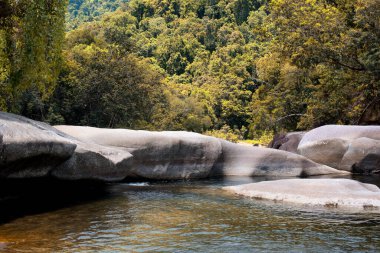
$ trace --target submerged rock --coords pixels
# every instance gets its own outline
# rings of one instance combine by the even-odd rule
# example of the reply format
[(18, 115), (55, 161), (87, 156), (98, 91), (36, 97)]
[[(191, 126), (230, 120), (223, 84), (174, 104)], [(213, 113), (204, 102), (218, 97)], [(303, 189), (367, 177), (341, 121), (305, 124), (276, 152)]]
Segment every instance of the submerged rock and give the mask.
[(215, 138), (194, 133), (184, 132), (155, 132), (120, 129), (103, 129), (88, 127), (66, 126), (56, 126), (56, 128), (83, 141), (120, 148), (124, 148), (133, 154), (133, 164), (128, 177), (160, 179), (205, 178), (209, 177), (230, 175), (249, 176), (304, 176), (343, 173), (327, 166), (318, 164), (298, 155), (283, 151), (237, 144), (232, 143)]
[(380, 126), (350, 126), (328, 125), (322, 127), (316, 128), (305, 134), (298, 146), (298, 153), (318, 163), (324, 164), (341, 170), (356, 172), (364, 172), (369, 173), (377, 172), (380, 168)]
[(298, 204), (315, 205), (329, 207), (351, 207), (365, 209), (380, 208), (380, 189), (374, 185), (361, 183), (357, 181), (346, 179), (283, 179), (285, 180), (267, 181), (236, 186), (225, 187), (222, 189), (241, 195), (259, 199), (263, 199), (286, 202)]

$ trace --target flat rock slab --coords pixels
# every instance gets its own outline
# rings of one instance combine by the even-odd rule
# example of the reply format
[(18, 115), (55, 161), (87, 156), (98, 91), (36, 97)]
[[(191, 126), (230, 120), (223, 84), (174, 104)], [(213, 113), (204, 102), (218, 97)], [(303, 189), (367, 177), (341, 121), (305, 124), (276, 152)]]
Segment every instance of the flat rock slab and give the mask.
[(253, 198), (270, 200), (298, 204), (322, 206), (326, 207), (347, 208), (380, 210), (380, 190), (376, 185), (361, 183), (357, 181), (348, 179), (283, 179), (285, 180), (267, 181), (235, 186), (224, 187), (223, 189), (237, 194)]

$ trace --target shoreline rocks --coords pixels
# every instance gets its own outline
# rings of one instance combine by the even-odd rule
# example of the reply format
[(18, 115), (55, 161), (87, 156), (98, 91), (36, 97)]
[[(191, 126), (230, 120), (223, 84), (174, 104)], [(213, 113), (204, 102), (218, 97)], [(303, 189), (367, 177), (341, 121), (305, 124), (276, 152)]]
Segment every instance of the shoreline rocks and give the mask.
[(31, 120), (21, 116), (0, 112), (0, 172), (0, 177), (16, 178), (33, 177), (40, 177), (47, 176), (52, 169), (73, 155), (77, 145), (70, 140), (58, 134), (54, 128), (44, 123)]
[(59, 131), (47, 124), (9, 113), (0, 112), (0, 148), (1, 152), (0, 157), (0, 178), (37, 178), (53, 176), (59, 179), (69, 180), (90, 179), (106, 181), (119, 181), (126, 177), (132, 155), (125, 150), (108, 148), (91, 143), (85, 143), (71, 136)]
[(331, 174), (347, 174), (324, 165), (320, 165), (301, 156), (283, 151), (237, 144), (212, 137), (195, 133), (166, 131), (162, 132), (153, 132), (138, 130), (116, 129), (103, 129), (90, 127), (68, 126), (54, 126), (59, 130), (84, 141), (119, 148), (124, 148), (132, 153), (134, 161), (128, 177), (139, 177), (158, 180), (162, 179), (203, 178), (223, 176), (305, 176)]
[(380, 166), (380, 126), (353, 126), (327, 125), (308, 131), (301, 140), (298, 146), (298, 153), (318, 163), (324, 164), (340, 170), (342, 170), (359, 173), (372, 173), (379, 172)]
[(103, 129), (91, 127), (67, 126), (54, 126), (59, 130), (75, 137), (81, 140), (104, 146), (116, 148), (122, 148), (129, 151), (133, 156), (133, 160), (131, 167), (127, 176), (131, 178), (141, 178), (163, 180), (178, 179), (201, 178), (208, 178), (212, 168), (222, 152), (221, 144), (218, 139), (200, 134), (180, 131), (176, 132), (167, 131), (161, 132), (121, 129)]
[(8, 113), (0, 112), (1, 151), (0, 178), (18, 178), (51, 177), (66, 180), (76, 180), (87, 179), (105, 181), (120, 181), (126, 179), (172, 180), (181, 179), (197, 179), (235, 175), (236, 176), (306, 176), (332, 174), (347, 174), (347, 172), (339, 171), (324, 165), (318, 164), (302, 156), (288, 152), (277, 150), (237, 144), (212, 137), (190, 132), (176, 132), (170, 131), (156, 132), (122, 129), (103, 129), (90, 127), (68, 126), (58, 126), (54, 128), (46, 124)]
[(333, 125), (327, 125), (312, 130), (306, 133), (302, 132), (292, 132), (285, 134), (276, 135), (268, 146), (269, 148), (289, 151), (290, 152), (301, 155), (317, 163), (326, 165), (333, 168), (354, 173), (365, 174), (369, 174), (380, 173), (380, 126), (355, 126)]
[(361, 183), (357, 181), (348, 179), (282, 179), (284, 180), (267, 181), (242, 185), (225, 187), (223, 189), (232, 193), (248, 197), (259, 199), (272, 200), (278, 202), (317, 206), (340, 208), (351, 208), (376, 210), (380, 210), (380, 189), (374, 185)]
[(294, 153), (297, 153), (297, 149), (300, 142), (303, 137), (306, 133), (307, 132), (288, 132), (290, 133), (283, 134), (279, 134), (275, 135), (268, 147), (269, 148), (277, 149)]
[(309, 176), (335, 174), (348, 174), (346, 173), (314, 162), (302, 156), (288, 152), (266, 148), (252, 147), (232, 143), (222, 140), (223, 153), (222, 160), (214, 168), (213, 175), (232, 176), (267, 176), (290, 177)]

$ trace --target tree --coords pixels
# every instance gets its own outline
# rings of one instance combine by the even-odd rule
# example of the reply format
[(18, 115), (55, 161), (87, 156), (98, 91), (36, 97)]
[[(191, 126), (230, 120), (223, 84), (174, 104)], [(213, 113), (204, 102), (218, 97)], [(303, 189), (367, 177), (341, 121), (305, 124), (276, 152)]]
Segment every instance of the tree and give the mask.
[(23, 93), (28, 90), (37, 90), (36, 94), (43, 99), (47, 99), (53, 91), (59, 74), (61, 62), (61, 53), (64, 36), (64, 15), (66, 7), (66, 1), (54, 0), (40, 0), (28, 1), (22, 0), (18, 1), (10, 0), (2, 2), (5, 12), (1, 15), (0, 26), (0, 87), (2, 95), (0, 104), (3, 110), (20, 111), (17, 103)]
[(357, 121), (366, 105), (378, 97), (379, 84), (378, 67), (378, 60), (379, 36), (376, 24), (371, 18), (363, 17), (371, 14), (362, 15), (368, 11), (375, 14), (380, 10), (377, 1), (355, 1), (349, 0), (333, 1), (272, 0), (269, 9), (269, 17), (266, 21), (265, 27), (276, 27), (270, 30), (272, 38), (267, 50), (267, 54), (257, 61), (258, 76), (263, 82), (265, 87), (259, 89), (254, 97), (253, 109), (261, 111), (263, 116), (254, 116), (252, 125), (257, 129), (269, 128), (290, 130), (299, 129), (307, 129), (326, 124), (334, 124), (338, 123), (353, 124)]

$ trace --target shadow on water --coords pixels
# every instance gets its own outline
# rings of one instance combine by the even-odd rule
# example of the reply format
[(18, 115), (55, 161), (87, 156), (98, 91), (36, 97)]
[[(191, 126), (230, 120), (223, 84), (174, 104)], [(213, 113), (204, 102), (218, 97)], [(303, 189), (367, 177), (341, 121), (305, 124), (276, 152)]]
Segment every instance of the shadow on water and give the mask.
[[(50, 179), (6, 180), (0, 180), (0, 225), (21, 217), (55, 211), (64, 208), (85, 204), (91, 202), (109, 198), (112, 193), (108, 184), (97, 181), (66, 181), (54, 180)], [(229, 177), (225, 178), (217, 178), (206, 180), (191, 180), (184, 184), (196, 185), (201, 187), (211, 184), (222, 186), (245, 184), (263, 181), (285, 179), (287, 178), (249, 177)], [(353, 179), (365, 183), (374, 184), (380, 187), (380, 175), (361, 175), (335, 176), (329, 175), (327, 176), (317, 176), (309, 178), (342, 178)], [(150, 189), (155, 189), (154, 185), (157, 184), (161, 190), (165, 185), (169, 183), (169, 188), (173, 187), (173, 182), (167, 182), (150, 182)], [(179, 180), (178, 184), (183, 187), (184, 182)], [(128, 184), (133, 182), (124, 182)], [(113, 188), (118, 187), (115, 184)]]
[[(220, 187), (270, 180), (277, 180), (282, 178), (254, 177), (229, 177), (223, 179), (147, 182), (123, 182), (115, 184), (102, 184), (95, 182), (48, 182), (39, 180), (25, 181), (0, 182), (0, 200), (0, 251), (15, 252), (255, 252), (377, 252), (380, 244), (379, 227), (380, 216), (372, 213), (344, 213), (328, 209), (319, 209), (288, 206), (266, 201), (245, 198), (225, 193)], [(11, 184), (12, 188), (5, 186)]]
[(19, 180), (15, 179), (9, 180), (0, 180), (0, 225), (21, 217), (48, 212), (67, 207), (78, 205), (97, 200), (107, 198), (109, 194), (106, 189), (107, 185), (101, 182), (95, 181), (66, 181), (54, 180), (50, 179), (37, 179)]

